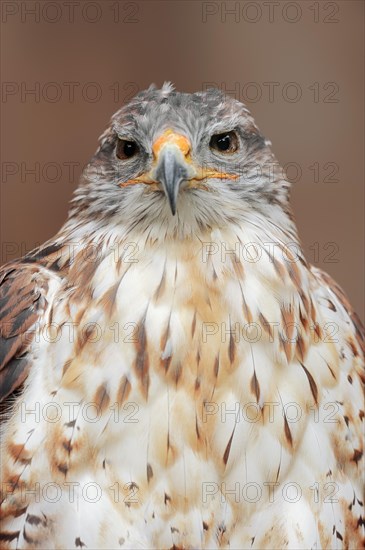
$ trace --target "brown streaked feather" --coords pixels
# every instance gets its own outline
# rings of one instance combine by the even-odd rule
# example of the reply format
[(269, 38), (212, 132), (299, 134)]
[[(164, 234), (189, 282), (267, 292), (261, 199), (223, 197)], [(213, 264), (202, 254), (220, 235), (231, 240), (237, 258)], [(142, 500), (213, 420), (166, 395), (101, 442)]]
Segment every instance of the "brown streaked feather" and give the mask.
[(352, 307), (345, 293), (341, 287), (325, 272), (318, 269), (317, 268), (316, 273), (322, 282), (323, 283), (330, 288), (346, 311), (351, 319), (355, 329), (356, 339), (363, 354), (365, 357), (365, 329), (359, 317)]
[(44, 311), (47, 304), (46, 296), (48, 291), (49, 275), (43, 266), (28, 262), (25, 257), (24, 261), (17, 261), (3, 267), (0, 271), (0, 402), (2, 402), (21, 386), (27, 377), (30, 368), (29, 353), (34, 336), (36, 324)]

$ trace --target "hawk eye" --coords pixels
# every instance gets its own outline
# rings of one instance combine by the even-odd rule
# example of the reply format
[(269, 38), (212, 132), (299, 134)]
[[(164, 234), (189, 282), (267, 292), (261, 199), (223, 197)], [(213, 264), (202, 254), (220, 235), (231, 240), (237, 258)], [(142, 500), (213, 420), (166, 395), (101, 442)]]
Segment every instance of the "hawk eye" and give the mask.
[(220, 134), (216, 134), (212, 136), (209, 144), (211, 148), (222, 153), (234, 153), (238, 148), (239, 144), (237, 134), (233, 131), (225, 132)]
[(136, 142), (118, 138), (116, 149), (116, 155), (119, 159), (124, 160), (128, 159), (136, 155), (139, 151), (139, 150), (138, 146)]

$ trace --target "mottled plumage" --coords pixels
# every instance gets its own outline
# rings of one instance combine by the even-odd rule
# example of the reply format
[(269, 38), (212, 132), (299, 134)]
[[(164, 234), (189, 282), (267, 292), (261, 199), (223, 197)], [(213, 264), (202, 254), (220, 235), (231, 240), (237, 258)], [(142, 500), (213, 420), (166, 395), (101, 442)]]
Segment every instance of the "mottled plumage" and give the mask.
[(326, 274), (308, 264), (303, 255), (288, 202), (289, 187), (269, 146), (245, 106), (215, 90), (183, 95), (165, 84), (161, 90), (150, 87), (117, 112), (101, 139), (100, 146), (81, 178), (67, 222), (53, 239), (21, 259), (2, 268), (0, 281), (1, 393), (3, 399), (1, 548), (209, 549), (362, 548), (364, 543), (363, 441), (364, 407), (364, 334), (360, 322), (340, 288)]

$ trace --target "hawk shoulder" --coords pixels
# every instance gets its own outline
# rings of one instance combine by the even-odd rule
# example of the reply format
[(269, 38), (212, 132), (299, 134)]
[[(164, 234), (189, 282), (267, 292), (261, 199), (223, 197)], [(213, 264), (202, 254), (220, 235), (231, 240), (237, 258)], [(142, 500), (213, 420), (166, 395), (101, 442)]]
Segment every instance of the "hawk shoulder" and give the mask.
[(0, 269), (0, 402), (4, 408), (10, 395), (21, 388), (28, 375), (31, 364), (31, 353), (37, 328), (41, 328), (43, 315), (49, 302), (51, 291), (62, 279), (63, 275), (59, 260), (56, 256), (60, 248), (51, 244), (36, 250), (22, 259), (7, 264)]
[(327, 298), (327, 307), (336, 312), (338, 317), (345, 321), (350, 321), (350, 324), (353, 331), (353, 335), (356, 341), (356, 345), (359, 349), (363, 358), (365, 357), (365, 329), (358, 315), (351, 305), (347, 296), (344, 291), (337, 282), (332, 279), (327, 273), (317, 268), (312, 267), (312, 271), (320, 285), (325, 289), (328, 295)]

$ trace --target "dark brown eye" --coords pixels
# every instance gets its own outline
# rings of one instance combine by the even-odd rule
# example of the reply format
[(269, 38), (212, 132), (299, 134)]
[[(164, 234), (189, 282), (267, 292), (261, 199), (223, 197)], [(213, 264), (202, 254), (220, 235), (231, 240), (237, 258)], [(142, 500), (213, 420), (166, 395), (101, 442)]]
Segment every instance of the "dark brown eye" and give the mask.
[(119, 159), (124, 160), (128, 159), (136, 155), (139, 151), (139, 150), (138, 146), (136, 142), (118, 138), (116, 149), (116, 155)]
[(238, 150), (239, 143), (237, 135), (234, 131), (229, 131), (231, 132), (226, 132), (218, 134), (212, 136), (210, 142), (210, 147), (213, 149), (218, 151), (222, 153), (233, 153)]

